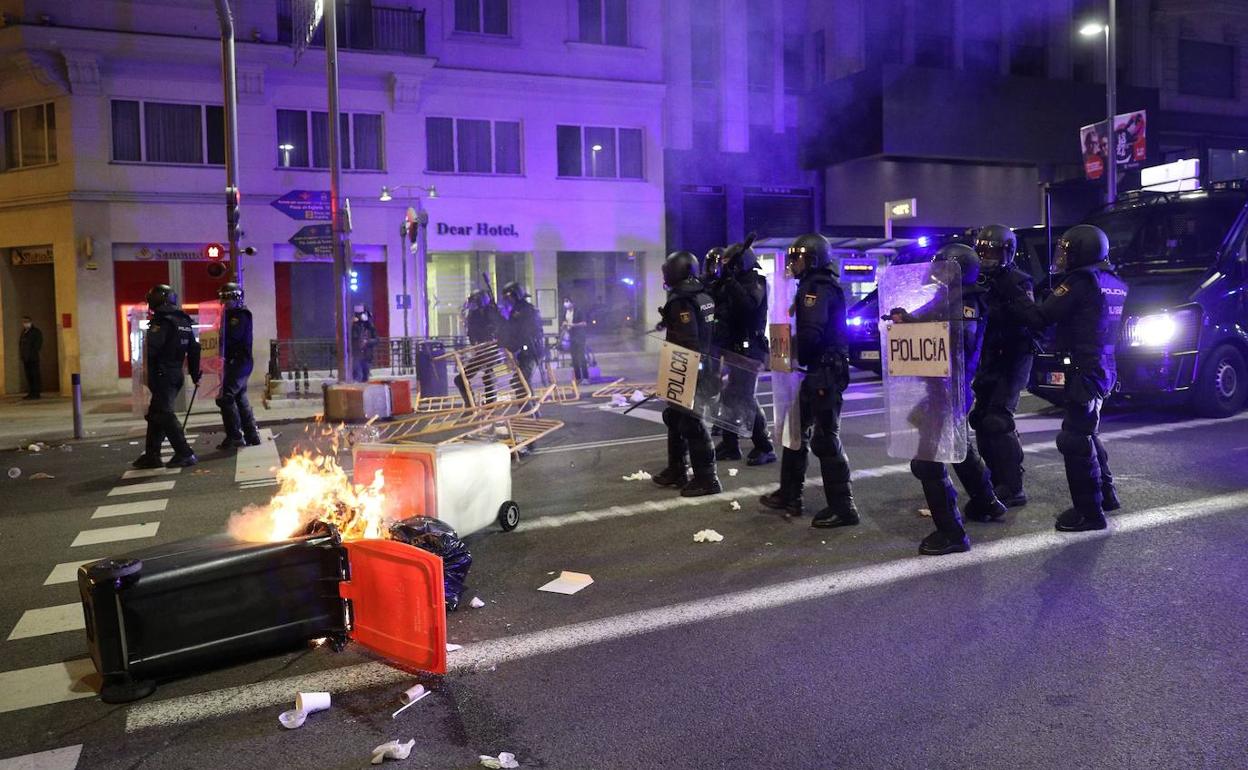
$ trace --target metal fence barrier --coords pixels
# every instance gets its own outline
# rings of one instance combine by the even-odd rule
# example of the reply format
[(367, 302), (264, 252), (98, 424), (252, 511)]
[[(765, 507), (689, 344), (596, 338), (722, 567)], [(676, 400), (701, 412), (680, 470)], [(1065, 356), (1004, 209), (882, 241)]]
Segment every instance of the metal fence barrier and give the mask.
[[(337, 377), (336, 341), (330, 338), (307, 339), (270, 339), (268, 374), (270, 380), (292, 380), (305, 389), (311, 377), (332, 379)], [(456, 336), (439, 337), (378, 337), (372, 351), (370, 364), (373, 374), (389, 376), (412, 375), (416, 373), (417, 358), (422, 345), (440, 344), (448, 349), (466, 347), (467, 338)]]

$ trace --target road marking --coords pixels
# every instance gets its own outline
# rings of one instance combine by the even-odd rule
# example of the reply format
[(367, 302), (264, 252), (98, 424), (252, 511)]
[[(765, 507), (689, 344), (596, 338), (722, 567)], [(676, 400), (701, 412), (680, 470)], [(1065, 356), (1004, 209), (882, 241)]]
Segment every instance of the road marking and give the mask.
[(158, 492), (166, 492), (172, 490), (177, 482), (173, 480), (168, 481), (148, 482), (116, 487), (112, 489), (108, 492), (108, 496), (116, 496), (136, 494), (144, 494)]
[[(1043, 417), (1038, 416), (1034, 417), (1025, 416), (1017, 418), (1015, 422), (1017, 432), (1021, 435), (1034, 433), (1053, 432), (1060, 430), (1063, 420), (1059, 418)], [(889, 432), (879, 432), (865, 435), (864, 438), (871, 439), (880, 439), (888, 436)]]
[(0, 760), (0, 770), (73, 770), (77, 767), (83, 747), (80, 743), (74, 746), (66, 747)]
[[(663, 413), (642, 407), (628, 412), (624, 416), (640, 419), (659, 424), (663, 424), (662, 414)], [(618, 413), (624, 414), (622, 411)]]
[(248, 446), (239, 448), (236, 453), (236, 465), (235, 482), (239, 483), (274, 478), (274, 469), (281, 465), (279, 454), (270, 429), (266, 428), (260, 430), (261, 444), (254, 446)]
[(4, 672), (0, 673), (0, 713), (42, 706), (97, 695), (99, 678), (90, 657), (66, 662)]
[[(1237, 492), (1164, 506), (1141, 512), (1114, 517), (1110, 529), (1098, 532), (1074, 533), (1045, 532), (1012, 537), (973, 548), (970, 552), (938, 558), (914, 556), (876, 565), (834, 572), (797, 580), (518, 635), (466, 645), (448, 658), (448, 671), (473, 671), (600, 643), (773, 609), (1048, 551), (1064, 549), (1075, 543), (1136, 532), (1235, 510), (1248, 505), (1248, 492)], [(294, 691), (331, 691), (337, 693), (410, 680), (411, 675), (382, 663), (364, 663), (321, 672), (136, 705), (127, 712), (126, 732), (184, 724), (286, 703)]]
[(842, 396), (844, 401), (865, 400), (870, 400), (882, 398), (883, 394), (882, 392), (845, 391)]
[(9, 641), (86, 628), (81, 602), (75, 602), (69, 604), (26, 610), (21, 617), (8, 637)]
[[(274, 478), (269, 479), (262, 479), (253, 481), (239, 483), (239, 489), (249, 489), (276, 486), (280, 483)], [(350, 471), (344, 468), (344, 470), (349, 476)]]
[(175, 475), (181, 473), (184, 468), (178, 467), (173, 468), (132, 469), (127, 471), (122, 475), (122, 479), (126, 480), (171, 475)]
[(43, 584), (45, 586), (50, 585), (61, 584), (76, 581), (78, 568), (85, 564), (100, 560), (107, 557), (99, 557), (88, 559), (76, 560), (68, 562), (59, 563), (53, 568)]
[(540, 448), (534, 451), (534, 455), (550, 454), (621, 446), (665, 440), (666, 433), (637, 437), (614, 439), (595, 442), (588, 442)]
[(169, 499), (161, 499), (104, 505), (97, 507), (91, 518), (95, 519), (140, 513), (160, 512), (166, 510)]
[(160, 522), (145, 523), (82, 531), (77, 536), (71, 544), (71, 547), (76, 547), (152, 537), (156, 535)]

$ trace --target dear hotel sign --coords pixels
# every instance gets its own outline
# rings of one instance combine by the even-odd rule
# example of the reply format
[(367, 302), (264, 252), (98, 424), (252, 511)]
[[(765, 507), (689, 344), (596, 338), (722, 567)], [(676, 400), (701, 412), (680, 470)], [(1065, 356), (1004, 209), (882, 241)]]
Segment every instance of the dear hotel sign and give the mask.
[(519, 237), (519, 233), (515, 224), (494, 224), (483, 222), (462, 225), (443, 222), (436, 222), (435, 231), (437, 235), (489, 237)]

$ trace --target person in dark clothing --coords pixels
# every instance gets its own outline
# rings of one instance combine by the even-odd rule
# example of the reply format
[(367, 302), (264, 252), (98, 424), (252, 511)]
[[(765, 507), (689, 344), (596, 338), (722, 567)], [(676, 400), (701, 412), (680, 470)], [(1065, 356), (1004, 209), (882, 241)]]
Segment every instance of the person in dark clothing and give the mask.
[(222, 360), (222, 373), (221, 390), (216, 402), (221, 412), (225, 436), (216, 449), (223, 450), (245, 446), (256, 446), (261, 443), (253, 412), (247, 396), (248, 381), (253, 368), (253, 324), (251, 311), (245, 306), (243, 288), (237, 283), (231, 282), (223, 285), (217, 294), (224, 308), (220, 333), (220, 352)]
[[(545, 358), (544, 326), (539, 311), (528, 300), (528, 295), (518, 282), (510, 282), (504, 286), (501, 292), (506, 311), (500, 331), (500, 342), (514, 357), (520, 373), (531, 390), (534, 385), (533, 375), (537, 367)], [(513, 387), (517, 392), (521, 389), (519, 381), (514, 381)]]
[(162, 284), (154, 287), (147, 293), (146, 300), (151, 314), (144, 341), (144, 356), (148, 388), (152, 397), (146, 417), (147, 427), (144, 453), (131, 464), (137, 468), (161, 468), (160, 451), (163, 440), (167, 437), (175, 453), (165, 467), (188, 467), (198, 462), (186, 439), (181, 424), (174, 410), (174, 403), (184, 383), (183, 366), (187, 365), (193, 382), (197, 385), (202, 375), (200, 364), (200, 345), (194, 335), (192, 319), (178, 306), (177, 297), (170, 286)]
[[(933, 257), (933, 262), (952, 261), (959, 265), (961, 280), (961, 307), (949, 307), (951, 296), (944, 291), (924, 307), (911, 313), (897, 307), (890, 312), (893, 322), (947, 321), (960, 317), (962, 334), (960, 362), (955, 358), (950, 364), (962, 367), (963, 407), (969, 406), (971, 399), (971, 385), (980, 362), (985, 329), (986, 295), (979, 283), (980, 262), (976, 252), (968, 245), (955, 243), (941, 247)], [(927, 431), (920, 425), (919, 456), (911, 461), (912, 474), (919, 480), (936, 529), (921, 542), (919, 552), (924, 555), (942, 555), (970, 550), (970, 542), (964, 530), (956, 492), (944, 463), (928, 459), (936, 455), (935, 443), (944, 431)], [(989, 472), (967, 435), (965, 460), (952, 464), (969, 497), (966, 507), (967, 517), (979, 521), (997, 520), (1006, 513), (1006, 508), (996, 497)], [(953, 415), (947, 380), (929, 380), (928, 402), (923, 405), (926, 414), (940, 420), (964, 418), (964, 414)]]
[(588, 383), (589, 377), (587, 354), (587, 336), (588, 320), (584, 312), (577, 307), (570, 297), (563, 300), (563, 317), (561, 323), (561, 334), (566, 335), (575, 379), (581, 383)]
[(40, 355), (42, 347), (43, 339), (41, 330), (34, 326), (32, 317), (23, 315), (21, 319), (22, 329), (19, 339), (19, 355), (23, 368), (27, 385), (27, 394), (22, 400), (36, 400), (41, 398), (42, 384), (40, 366)]
[(353, 377), (354, 382), (366, 382), (370, 379), (372, 358), (378, 339), (377, 331), (373, 323), (371, 315), (362, 304), (356, 304), (354, 308), (354, 317), (351, 328), (351, 350)]
[[(667, 342), (704, 355), (710, 352), (713, 335), (715, 302), (698, 279), (698, 258), (687, 250), (670, 254), (662, 266), (664, 282), (669, 291), (667, 301), (661, 310), (661, 328), (665, 330)], [(688, 410), (669, 403), (661, 415), (667, 430), (667, 466), (651, 479), (658, 485), (679, 488), (682, 496), (693, 497), (719, 493), (722, 489), (717, 473), (715, 455), (709, 431), (701, 418)], [(696, 388), (712, 387), (713, 377), (698, 377)], [(692, 479), (687, 478), (691, 467), (693, 474)]]
[[(474, 346), (497, 341), (503, 321), (502, 315), (488, 292), (479, 290), (470, 294), (462, 309), (465, 331), (470, 345)], [(470, 352), (464, 358), (464, 369), (470, 380), (478, 371), (481, 375), (486, 399), (491, 401), (495, 393), (495, 379), (490, 364), (494, 357), (486, 353)], [(456, 374), (455, 383), (465, 403), (469, 402), (469, 383), (465, 382), (464, 374)]]
[(1057, 531), (1103, 530), (1107, 525), (1104, 513), (1120, 507), (1106, 451), (1097, 434), (1102, 403), (1116, 384), (1115, 344), (1118, 338), (1128, 286), (1115, 275), (1107, 259), (1109, 244), (1106, 234), (1094, 225), (1078, 225), (1067, 231), (1058, 241), (1054, 265), (1063, 278), (1050, 296), (1038, 304), (1005, 278), (994, 279), (992, 287), (1010, 302), (1009, 310), (1023, 323), (1037, 331), (1055, 324), (1057, 349), (1065, 362), (1065, 416), (1055, 444), (1063, 457), (1073, 507), (1057, 517)]
[[(1029, 380), (1036, 343), (1032, 332), (1008, 312), (1008, 302), (1000, 292), (990, 291), (986, 295), (986, 322), (980, 367), (973, 374), (974, 404), (970, 413), (970, 426), (974, 429), (979, 453), (990, 470), (997, 497), (1008, 507), (1024, 506), (1027, 501), (1024, 489), (1024, 454), (1015, 423), (1015, 416), (1021, 395)], [(1018, 243), (1014, 232), (1002, 225), (989, 225), (980, 230), (975, 241), (975, 250), (980, 260), (983, 278), (1010, 283), (1011, 295), (1019, 291), (1034, 298), (1032, 276), (1013, 265)]]
[[(769, 342), (767, 334), (768, 306), (768, 287), (765, 277), (757, 271), (758, 263), (752, 245), (754, 238), (752, 233), (744, 242), (731, 245), (722, 253), (722, 269), (718, 278), (709, 286), (716, 305), (716, 348), (749, 359), (765, 366), (769, 358)], [(749, 454), (747, 464), (753, 466), (775, 462), (776, 458), (766, 419), (756, 397), (757, 374), (741, 367), (730, 367), (723, 397), (725, 413), (750, 425), (753, 448)], [(725, 429), (716, 452), (716, 460), (742, 460), (737, 433)]]
[(777, 490), (760, 498), (760, 505), (795, 515), (803, 513), (802, 498), (809, 450), (819, 458), (827, 506), (813, 518), (812, 527), (825, 528), (857, 525), (860, 519), (852, 494), (849, 462), (839, 435), (843, 394), (849, 383), (848, 347), (846, 339), (845, 296), (836, 274), (829, 241), (821, 234), (813, 233), (799, 237), (789, 248), (786, 257), (789, 273), (799, 281), (793, 310), (796, 328), (793, 342), (797, 363), (806, 372), (799, 389), (798, 404), (802, 443), (797, 450), (784, 448), (781, 459), (780, 485)]

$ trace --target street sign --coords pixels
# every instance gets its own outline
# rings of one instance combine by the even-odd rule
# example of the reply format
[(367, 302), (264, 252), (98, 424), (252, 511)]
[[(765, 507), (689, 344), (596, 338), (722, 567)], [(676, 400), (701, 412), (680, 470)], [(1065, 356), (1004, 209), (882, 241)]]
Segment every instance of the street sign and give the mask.
[(917, 199), (912, 198), (903, 200), (890, 201), (886, 203), (887, 218), (891, 220), (906, 219), (917, 217)]
[(330, 195), (329, 191), (303, 190), (293, 190), (270, 202), (272, 206), (293, 219), (304, 221), (331, 221)]
[(408, 310), (412, 309), (412, 296), (409, 294), (398, 294), (396, 297), (396, 310)]
[(332, 257), (332, 227), (328, 224), (322, 225), (306, 225), (287, 241), (296, 247), (298, 251), (311, 256), (322, 257)]

